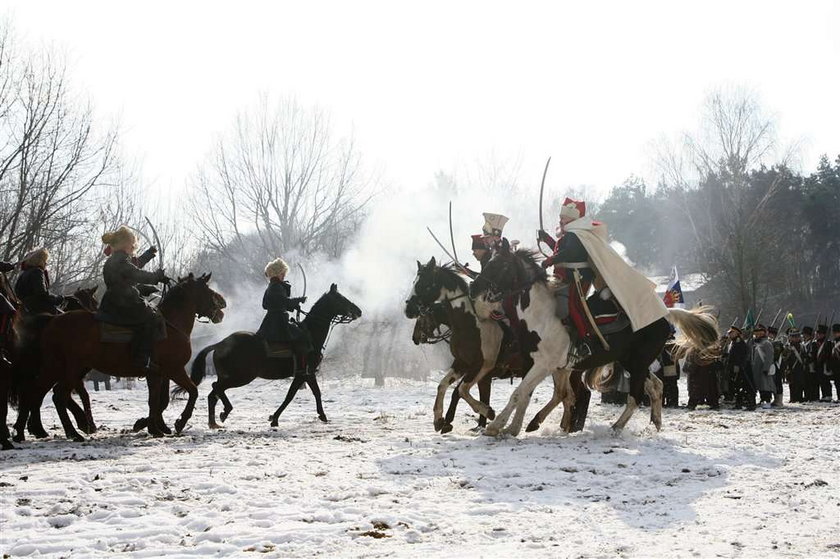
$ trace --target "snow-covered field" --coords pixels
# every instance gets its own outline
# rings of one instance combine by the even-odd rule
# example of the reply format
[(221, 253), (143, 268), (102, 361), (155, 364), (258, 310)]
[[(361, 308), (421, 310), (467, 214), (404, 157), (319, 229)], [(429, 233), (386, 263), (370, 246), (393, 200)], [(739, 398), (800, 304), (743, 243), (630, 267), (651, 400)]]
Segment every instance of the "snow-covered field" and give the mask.
[[(655, 433), (642, 409), (620, 437), (607, 431), (620, 408), (592, 403), (586, 431), (569, 437), (558, 430), (559, 415), (552, 416), (541, 431), (514, 439), (494, 439), (469, 432), (474, 423), (463, 404), (453, 433), (441, 437), (432, 430), (433, 383), (393, 381), (376, 390), (369, 379), (322, 382), (329, 424), (318, 423), (311, 394), (304, 390), (281, 418), (280, 429), (270, 429), (267, 416), (281, 401), (288, 383), (262, 381), (228, 392), (235, 407), (223, 431), (206, 429), (206, 381), (190, 428), (183, 436), (157, 439), (124, 431), (145, 409), (146, 388), (92, 393), (95, 417), (102, 428), (89, 443), (77, 444), (61, 439), (24, 443), (21, 450), (0, 453), (0, 552), (14, 557), (30, 555), (93, 556), (127, 551), (136, 556), (430, 556), (584, 556), (735, 557), (840, 556), (840, 407), (820, 403), (753, 412), (665, 410), (663, 432)], [(512, 387), (497, 381), (493, 403), (498, 410)], [(45, 426), (58, 436), (59, 430), (53, 409), (44, 409)], [(166, 416), (170, 424), (184, 404), (176, 400)], [(535, 393), (537, 405), (547, 400), (549, 385)]]

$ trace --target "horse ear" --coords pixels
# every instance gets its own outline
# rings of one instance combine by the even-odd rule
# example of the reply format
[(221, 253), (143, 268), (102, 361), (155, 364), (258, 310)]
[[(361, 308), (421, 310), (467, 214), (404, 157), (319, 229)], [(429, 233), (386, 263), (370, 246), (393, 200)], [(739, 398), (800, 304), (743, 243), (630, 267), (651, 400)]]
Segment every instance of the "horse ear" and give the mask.
[(203, 275), (201, 279), (205, 284), (208, 283), (209, 283), (212, 273), (208, 273), (204, 275)]
[(510, 244), (507, 238), (503, 238), (502, 241), (501, 247), (501, 251), (505, 253), (510, 253)]
[(434, 256), (430, 259), (430, 260), (427, 265), (428, 267), (433, 268), (436, 266), (436, 260)]
[(334, 293), (337, 292), (337, 284), (333, 283), (332, 283), (330, 288), (330, 292)]
[(191, 272), (190, 272), (186, 279), (189, 281), (194, 281), (195, 278), (193, 273)]
[(423, 266), (418, 259), (417, 263), (418, 273), (421, 269), (422, 271)]

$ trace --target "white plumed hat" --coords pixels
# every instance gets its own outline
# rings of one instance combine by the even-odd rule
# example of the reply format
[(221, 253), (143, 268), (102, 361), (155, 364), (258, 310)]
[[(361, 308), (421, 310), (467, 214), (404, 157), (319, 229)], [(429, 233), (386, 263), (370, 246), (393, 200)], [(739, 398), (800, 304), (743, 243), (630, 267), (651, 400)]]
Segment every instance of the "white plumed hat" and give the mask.
[(482, 229), (485, 235), (491, 235), (499, 237), (502, 236), (502, 232), (505, 225), (509, 220), (509, 218), (501, 214), (485, 213), (483, 215), (485, 219), (485, 223)]

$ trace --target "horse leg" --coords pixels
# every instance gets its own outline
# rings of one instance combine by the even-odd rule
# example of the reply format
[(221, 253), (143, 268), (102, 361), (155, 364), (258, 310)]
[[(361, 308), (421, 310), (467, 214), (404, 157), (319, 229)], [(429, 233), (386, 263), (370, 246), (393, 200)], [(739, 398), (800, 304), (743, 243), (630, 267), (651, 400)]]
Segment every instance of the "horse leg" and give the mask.
[[(222, 427), (216, 421), (216, 416), (215, 412), (216, 404), (219, 399), (217, 395), (218, 386), (218, 382), (214, 382), (211, 387), (211, 390), (207, 397), (208, 401), (208, 427), (212, 429), (218, 429)], [(219, 418), (223, 421), (225, 420)]]
[(169, 393), (170, 395), (169, 386), (169, 380), (163, 377), (161, 381), (160, 400), (160, 406), (159, 427), (164, 434), (168, 435), (172, 434), (172, 430), (168, 426), (163, 418), (163, 412), (167, 409), (170, 402)]
[(37, 391), (29, 403), (27, 411), (27, 419), (24, 420), (28, 432), (35, 437), (41, 439), (50, 437), (44, 428), (42, 423), (40, 411), (48, 389), (43, 391), (38, 386)]
[[(533, 389), (528, 393), (527, 400), (517, 407), (512, 420), (505, 433), (517, 436), (521, 430), (528, 404), (533, 393)], [(555, 378), (555, 390), (553, 391), (552, 400), (554, 400), (558, 383), (560, 386), (559, 394), (561, 402), (565, 397), (569, 383), (568, 379), (570, 372), (566, 369), (561, 369), (558, 374), (559, 382)], [(552, 375), (559, 370), (555, 368), (550, 371)], [(557, 405), (555, 404), (551, 409)]]
[[(165, 433), (161, 430), (160, 425), (162, 421), (160, 405), (160, 397), (159, 392), (162, 388), (161, 378), (157, 375), (148, 375), (146, 379), (148, 391), (148, 414), (145, 420), (146, 427), (150, 435), (154, 437), (163, 437)], [(135, 428), (144, 421), (142, 419), (135, 423)]]
[[(487, 374), (478, 384), (480, 402), (486, 405), (490, 410), (490, 399), (492, 384), (492, 376)], [(484, 415), (480, 415), (478, 421), (477, 429), (482, 429), (486, 427), (487, 421), (487, 417)]]
[(443, 416), (443, 400), (449, 387), (457, 379), (459, 375), (456, 371), (454, 365), (448, 370), (446, 375), (441, 380), (438, 385), (437, 392), (433, 407), (434, 421), (434, 425), (435, 431), (441, 432), (445, 424)]
[(563, 417), (561, 421), (561, 427), (568, 433), (567, 425), (570, 423), (571, 411), (571, 406), (566, 403), (570, 391), (568, 379), (570, 375), (566, 369), (555, 369), (552, 373), (554, 388), (552, 397), (546, 405), (540, 410), (526, 427), (526, 432), (532, 432), (538, 429), (545, 420), (548, 415), (563, 401), (564, 407)]
[(644, 385), (649, 375), (648, 364), (642, 364), (642, 360), (635, 358), (620, 362), (630, 374), (630, 390), (625, 408), (618, 420), (613, 424), (612, 429), (617, 432), (623, 429), (638, 407), (638, 402), (641, 401), (644, 391)]
[(55, 387), (53, 391), (53, 401), (66, 435), (68, 439), (78, 442), (84, 442), (85, 439), (77, 432), (70, 419), (67, 409), (67, 402), (70, 397), (71, 386), (63, 382), (59, 382)]
[(292, 380), (285, 399), (278, 409), (269, 417), (270, 421), (271, 427), (278, 427), (278, 418), (292, 400), (299, 389), (303, 385), (304, 381), (303, 377), (299, 376), (294, 376)]
[(657, 431), (661, 430), (662, 422), (663, 386), (663, 382), (654, 374), (649, 374), (648, 378), (645, 382), (645, 391), (650, 398), (651, 406), (651, 421), (655, 426)]
[(328, 421), (322, 406), (321, 393), (316, 378), (314, 374), (311, 374), (306, 377), (306, 384), (308, 385), (314, 396), (316, 401), (316, 409), (319, 419), (326, 424)]
[(570, 409), (570, 414), (567, 432), (577, 432), (583, 429), (588, 412), (588, 409), (591, 398), (591, 392), (582, 380), (582, 371), (574, 371), (571, 376), (570, 388), (573, 405)]
[[(549, 368), (540, 364), (535, 364), (512, 394), (506, 406), (486, 429), (485, 434), (495, 436), (499, 434), (506, 425), (511, 413), (521, 406), (526, 406), (535, 387), (546, 378), (554, 368)], [(518, 431), (511, 430), (506, 432), (513, 435), (518, 434)]]
[(495, 361), (491, 362), (486, 361), (473, 380), (461, 383), (458, 388), (459, 395), (468, 403), (475, 412), (492, 420), (496, 417), (495, 412), (490, 405), (477, 400), (471, 395), (470, 391), (473, 386), (481, 382), (495, 367)]
[(463, 382), (463, 378), (451, 393), (450, 403), (440, 429), (441, 434), (445, 434), (451, 432), (453, 428), (452, 423), (454, 419), (460, 397), (459, 391), (458, 389)]
[(10, 441), (11, 435), (7, 426), (8, 408), (8, 399), (11, 381), (11, 370), (7, 367), (0, 368), (0, 450), (10, 450), (15, 448)]
[(73, 417), (77, 426), (83, 433), (90, 434), (91, 432), (88, 427), (87, 417), (86, 416), (83, 408), (76, 403), (72, 396), (72, 390), (66, 402), (68, 410)]
[(183, 368), (179, 368), (175, 374), (169, 377), (165, 376), (162, 377), (162, 387), (164, 388), (165, 396), (168, 403), (168, 388), (170, 379), (183, 389), (188, 393), (188, 400), (182, 413), (175, 423), (175, 433), (180, 434), (183, 430), (193, 413), (198, 396), (198, 389)]

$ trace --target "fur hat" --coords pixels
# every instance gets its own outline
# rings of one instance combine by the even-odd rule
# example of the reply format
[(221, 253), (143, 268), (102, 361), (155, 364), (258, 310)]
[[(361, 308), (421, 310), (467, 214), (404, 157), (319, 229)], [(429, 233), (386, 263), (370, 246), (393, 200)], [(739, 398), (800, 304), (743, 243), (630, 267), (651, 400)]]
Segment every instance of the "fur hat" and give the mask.
[(802, 334), (805, 335), (813, 335), (814, 331), (813, 327), (808, 326), (804, 326), (802, 329)]
[(563, 203), (560, 210), (560, 218), (564, 217), (573, 219), (579, 219), (585, 215), (586, 207), (584, 201), (577, 201), (567, 197)]
[(47, 249), (43, 247), (38, 247), (25, 255), (21, 262), (24, 266), (35, 267), (45, 267), (49, 258), (49, 253)]
[(817, 326), (817, 333), (820, 334), (826, 334), (828, 329), (826, 324), (821, 324)]
[(502, 236), (503, 229), (505, 225), (509, 220), (509, 218), (501, 214), (485, 213), (483, 215), (485, 219), (485, 223), (482, 229), (484, 234), (498, 237)]
[(127, 245), (131, 245), (136, 244), (137, 238), (134, 232), (130, 228), (125, 225), (121, 225), (116, 231), (106, 232), (101, 238), (103, 243), (112, 248), (124, 247)]
[(732, 325), (731, 327), (730, 325), (729, 331), (733, 331), (737, 333), (739, 336), (743, 334), (742, 330), (738, 327), (734, 325)]
[(792, 328), (788, 329), (787, 334), (790, 337), (799, 337), (801, 336), (801, 332), (796, 328)]
[(778, 329), (776, 328), (777, 327), (771, 326), (767, 328), (768, 333), (771, 334), (775, 335), (778, 334)]
[(277, 258), (267, 264), (264, 271), (265, 275), (269, 278), (278, 277), (288, 272), (289, 267), (285, 261), (281, 258)]
[(767, 330), (767, 328), (762, 324), (758, 324), (753, 328), (753, 332), (757, 332), (761, 331), (766, 332)]

